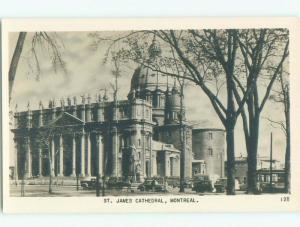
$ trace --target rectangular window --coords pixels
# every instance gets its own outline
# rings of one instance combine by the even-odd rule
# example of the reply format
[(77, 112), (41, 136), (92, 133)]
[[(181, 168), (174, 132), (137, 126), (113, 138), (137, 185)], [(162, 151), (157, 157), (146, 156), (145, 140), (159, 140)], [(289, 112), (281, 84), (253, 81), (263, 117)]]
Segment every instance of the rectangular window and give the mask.
[(208, 148), (208, 154), (209, 156), (213, 156), (213, 149), (212, 148)]
[(210, 141), (211, 140), (213, 139), (213, 136), (212, 132), (209, 132), (208, 136)]

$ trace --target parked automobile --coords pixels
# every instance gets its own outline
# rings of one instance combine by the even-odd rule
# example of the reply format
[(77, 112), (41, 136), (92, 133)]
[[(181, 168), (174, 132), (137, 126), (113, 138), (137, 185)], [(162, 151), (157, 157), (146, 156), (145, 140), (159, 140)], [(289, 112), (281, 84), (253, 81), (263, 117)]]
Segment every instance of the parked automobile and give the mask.
[(185, 180), (184, 183), (184, 188), (193, 188), (194, 184), (195, 183), (191, 180)]
[(193, 185), (192, 190), (198, 192), (212, 192), (213, 188), (212, 185), (212, 181), (210, 180), (208, 175), (195, 175), (194, 177), (194, 181)]
[(265, 183), (260, 183), (259, 189), (258, 187), (259, 192), (266, 193), (284, 193), (285, 191), (284, 185), (283, 184), (279, 184), (276, 182), (272, 183), (272, 185), (269, 184), (271, 183), (269, 183), (263, 182)]
[(119, 178), (114, 177), (110, 177), (112, 178), (109, 178), (106, 184), (107, 186), (107, 188), (112, 189), (112, 188), (117, 189), (122, 189), (124, 187), (130, 187), (131, 185), (131, 183), (129, 182), (127, 182)]
[(164, 185), (159, 183), (157, 180), (153, 179), (148, 179), (143, 182), (143, 183), (138, 186), (138, 189), (141, 191), (148, 191), (161, 192), (165, 192), (167, 191), (165, 186)]
[[(184, 180), (183, 183), (183, 187), (186, 188), (192, 188), (193, 186), (193, 181), (191, 180)], [(171, 185), (175, 188), (176, 187), (180, 187), (180, 183), (181, 183), (179, 179), (178, 181), (172, 184)]]
[(80, 181), (80, 183), (81, 187), (85, 190), (90, 189), (96, 189), (96, 177), (84, 177), (86, 178), (82, 178)]
[(220, 178), (215, 182), (214, 187), (215, 188), (217, 193), (221, 193), (225, 192), (227, 185), (227, 178)]

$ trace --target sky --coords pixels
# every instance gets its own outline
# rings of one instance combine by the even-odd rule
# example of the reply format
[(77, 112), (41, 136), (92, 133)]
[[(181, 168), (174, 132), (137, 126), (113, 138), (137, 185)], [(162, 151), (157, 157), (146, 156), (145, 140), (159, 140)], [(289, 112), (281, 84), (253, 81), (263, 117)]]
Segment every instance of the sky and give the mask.
[[(53, 69), (47, 48), (37, 48), (37, 54), (39, 61), (40, 69), (40, 75), (38, 80), (36, 76), (36, 68), (34, 59), (30, 52), (33, 34), (28, 32), (25, 40), (24, 47), (18, 67), (12, 93), (11, 108), (13, 111), (17, 103), (19, 112), (26, 109), (29, 101), (31, 109), (37, 109), (40, 101), (47, 107), (50, 99), (56, 99), (57, 103), (63, 98), (90, 94), (94, 100), (97, 93), (103, 93), (102, 89), (107, 88), (110, 99), (112, 99), (112, 90), (110, 84), (113, 83), (112, 64), (110, 63), (103, 64), (103, 59), (108, 46), (104, 44), (100, 46), (95, 51), (91, 46), (92, 40), (88, 32), (61, 32), (56, 34), (56, 39), (66, 66), (66, 73), (61, 70), (56, 71)], [(269, 156), (270, 148), (270, 133), (273, 132), (273, 157), (283, 162), (285, 150), (285, 136), (281, 130), (272, 126), (266, 118), (270, 118), (274, 120), (283, 120), (283, 109), (281, 104), (275, 103), (268, 101), (262, 113), (258, 152), (260, 156)], [(194, 122), (199, 122), (199, 126), (205, 128), (223, 128), (223, 127), (210, 102), (200, 88), (194, 85), (189, 85), (185, 90), (185, 99), (187, 119)], [(120, 87), (119, 94), (119, 99), (125, 99), (130, 89), (130, 80), (137, 65), (130, 64), (121, 68), (121, 76), (119, 80)], [(246, 156), (244, 137), (241, 119), (239, 118), (236, 126), (235, 135), (235, 142), (236, 156)], [(9, 33), (9, 58), (11, 59), (16, 43), (18, 33)], [(115, 35), (111, 31), (109, 35)], [(12, 151), (12, 142), (10, 148)]]

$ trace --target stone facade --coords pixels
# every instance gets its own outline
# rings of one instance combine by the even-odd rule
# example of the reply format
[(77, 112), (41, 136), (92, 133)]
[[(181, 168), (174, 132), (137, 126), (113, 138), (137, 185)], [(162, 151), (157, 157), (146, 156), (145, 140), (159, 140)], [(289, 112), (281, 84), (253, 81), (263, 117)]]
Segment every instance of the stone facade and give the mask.
[[(216, 157), (212, 160), (199, 153), (205, 152), (209, 142), (216, 147), (216, 155), (222, 151), (225, 142), (221, 139), (206, 142), (206, 137), (199, 137), (198, 131), (194, 131), (185, 118), (185, 110), (183, 100), (175, 83), (169, 88), (168, 78), (160, 77), (168, 81), (158, 80), (157, 74), (146, 68), (140, 67), (135, 71), (131, 80), (131, 86), (127, 100), (117, 100), (109, 101), (106, 94), (102, 97), (98, 94), (94, 102), (90, 96), (81, 96), (80, 101), (75, 97), (62, 100), (58, 106), (53, 99), (45, 108), (41, 102), (38, 110), (31, 110), (28, 103), (28, 110), (22, 112), (14, 111), (15, 126), (12, 130), (14, 135), (16, 158), (16, 170), (18, 176), (28, 178), (36, 176), (46, 176), (50, 174), (64, 177), (105, 175), (110, 177), (129, 178), (139, 181), (149, 177), (180, 177), (180, 163), (184, 164), (184, 178), (192, 178), (193, 151), (195, 159), (204, 159), (203, 165), (208, 168), (208, 173), (217, 171), (219, 174), (222, 163)], [(201, 140), (194, 140), (194, 135)], [(220, 138), (225, 132), (221, 131)]]

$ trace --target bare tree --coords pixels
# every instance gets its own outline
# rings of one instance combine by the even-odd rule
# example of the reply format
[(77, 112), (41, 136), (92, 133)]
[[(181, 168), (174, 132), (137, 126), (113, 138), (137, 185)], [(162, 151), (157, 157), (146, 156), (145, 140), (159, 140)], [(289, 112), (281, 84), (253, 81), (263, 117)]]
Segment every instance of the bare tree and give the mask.
[[(60, 49), (64, 46), (59, 40), (56, 33), (39, 32), (35, 32), (30, 38), (32, 39), (27, 41), (32, 43), (31, 44), (28, 58), (34, 63), (29, 65), (30, 68), (35, 67), (35, 78), (39, 81), (41, 71), (40, 66), (39, 58), (37, 52), (39, 47), (43, 52), (47, 52), (55, 72), (59, 69), (63, 70), (65, 74), (67, 73), (64, 60), (63, 60)], [(28, 32), (20, 32), (18, 36), (17, 42), (12, 57), (9, 69), (9, 73), (8, 77), (9, 83), (9, 102), (11, 101), (12, 97), (13, 86), (15, 81), (18, 67), (21, 56), (29, 53), (24, 53), (24, 46), (26, 39), (28, 36)], [(52, 193), (52, 177), (50, 173), (49, 193)], [(52, 164), (51, 159), (49, 155), (49, 162), (51, 166)]]
[(180, 111), (179, 115), (180, 131), (181, 129), (180, 136), (181, 147), (182, 149), (180, 155), (180, 161), (181, 159), (180, 166), (180, 192), (184, 192), (184, 184), (185, 172), (184, 167), (185, 163), (186, 143), (186, 124), (184, 124), (185, 118), (185, 113), (183, 99), (184, 101), (184, 95), (185, 79), (183, 79), (177, 78), (180, 88)]
[(275, 102), (280, 103), (283, 105), (284, 111), (284, 121), (273, 120), (270, 118), (268, 118), (272, 125), (275, 125), (276, 128), (278, 125), (285, 135), (286, 141), (285, 163), (285, 191), (286, 193), (290, 193), (290, 180), (291, 176), (290, 169), (290, 119), (290, 92), (288, 76), (290, 74), (286, 72), (281, 68), (277, 80), (279, 85), (279, 89), (272, 89), (273, 93), (270, 97), (271, 100)]
[(18, 38), (16, 46), (14, 51), (9, 69), (9, 96), (11, 100), (11, 96), (13, 85), (14, 82), (17, 69), (20, 58), (23, 48), (27, 32), (20, 32)]
[[(49, 53), (49, 57), (55, 72), (59, 69), (61, 69), (66, 73), (65, 63), (62, 57), (61, 50), (63, 44), (56, 34), (55, 32), (51, 33), (43, 32), (35, 32), (30, 38), (32, 39), (27, 41), (32, 43), (29, 52), (29, 57), (34, 64), (30, 64), (29, 63), (30, 67), (35, 67), (35, 76), (37, 80), (39, 80), (41, 71), (40, 67), (39, 58), (37, 52), (37, 48), (41, 48), (43, 52)], [(25, 53), (23, 53), (25, 41), (28, 36), (28, 32), (20, 32), (17, 41), (16, 46), (13, 53), (9, 69), (9, 100), (11, 100), (12, 90), (13, 92), (13, 87), (16, 76), (17, 70), (21, 56)]]
[(283, 65), (288, 56), (288, 31), (283, 29), (262, 29), (256, 30), (252, 29), (240, 31), (238, 41), (242, 57), (239, 72), (243, 77), (234, 75), (234, 79), (238, 86), (233, 89), (237, 102), (241, 102), (240, 94), (245, 95), (247, 90), (252, 87), (251, 92), (249, 92), (246, 102), (246, 107), (242, 109), (242, 114), (244, 133), (248, 158), (248, 175), (247, 179), (248, 187), (248, 193), (257, 193), (257, 179), (256, 172), (260, 122), (261, 114), (270, 95), (274, 83), (279, 75)]
[[(126, 62), (130, 60), (150, 68), (162, 74), (179, 78), (195, 83), (206, 94), (224, 127), (226, 129), (227, 155), (227, 194), (235, 194), (235, 166), (234, 137), (234, 131), (237, 119), (243, 108), (251, 89), (250, 85), (238, 103), (234, 94), (237, 84), (235, 80), (237, 59), (238, 43), (239, 30), (199, 30), (177, 31), (171, 30), (165, 31), (159, 30), (149, 31), (133, 32), (124, 36), (124, 45), (118, 53), (119, 57)], [(150, 46), (148, 42), (152, 36), (158, 37), (162, 52), (151, 57), (148, 50)], [(123, 39), (118, 38), (111, 41), (108, 52), (112, 49), (115, 43)], [(225, 93), (226, 99), (222, 99), (219, 94), (223, 86), (226, 88)], [(180, 72), (174, 70), (174, 66), (179, 66)], [(108, 40), (100, 37), (100, 40)], [(155, 56), (155, 61), (152, 60)]]
[(52, 159), (55, 158), (55, 152), (54, 154), (52, 153), (56, 151), (51, 149), (51, 141), (54, 142), (53, 140), (54, 138), (54, 128), (50, 126), (48, 127), (43, 127), (43, 129), (39, 130), (38, 140), (39, 142), (38, 146), (39, 146), (45, 150), (46, 152), (39, 155), (43, 155), (48, 161), (49, 175), (49, 191), (48, 189), (49, 194), (53, 193), (53, 186), (52, 188), (53, 182), (53, 177), (55, 176), (54, 165), (55, 160)]

